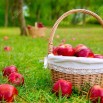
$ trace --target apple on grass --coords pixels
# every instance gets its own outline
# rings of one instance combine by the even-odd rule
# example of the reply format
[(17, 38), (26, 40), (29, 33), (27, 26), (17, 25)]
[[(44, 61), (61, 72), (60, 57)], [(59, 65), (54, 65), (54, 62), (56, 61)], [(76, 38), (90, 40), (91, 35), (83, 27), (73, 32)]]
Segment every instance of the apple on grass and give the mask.
[[(88, 96), (91, 102), (93, 103), (103, 103), (103, 87), (102, 87), (99, 85), (95, 85), (92, 87), (91, 88), (89, 91)], [(99, 101), (100, 102), (98, 102), (98, 101)]]
[(59, 39), (61, 37), (58, 35), (56, 35), (56, 38)]
[(59, 46), (58, 47), (57, 53), (58, 55), (67, 56), (73, 56), (74, 54), (74, 50), (72, 46), (73, 45), (67, 44), (63, 44)]
[(8, 77), (8, 81), (11, 83), (19, 86), (24, 84), (24, 77), (19, 73), (13, 72), (15, 73), (11, 73)]
[(6, 101), (4, 102), (10, 103), (14, 101), (16, 95), (18, 95), (18, 91), (14, 86), (7, 84), (1, 84), (0, 87), (0, 103), (3, 101), (3, 102)]
[(9, 46), (5, 46), (4, 49), (4, 51), (11, 51), (13, 49)]
[(10, 38), (8, 36), (3, 36), (5, 37), (2, 39), (7, 40)]
[(14, 72), (18, 72), (18, 68), (17, 70), (16, 66), (13, 65), (5, 67), (2, 71), (3, 72), (3, 76), (5, 76), (5, 77), (10, 75), (10, 74)]
[(60, 94), (63, 96), (69, 97), (72, 93), (72, 83), (68, 81), (61, 79), (59, 80), (55, 83), (54, 84), (52, 90), (53, 94), (54, 93), (58, 96)]

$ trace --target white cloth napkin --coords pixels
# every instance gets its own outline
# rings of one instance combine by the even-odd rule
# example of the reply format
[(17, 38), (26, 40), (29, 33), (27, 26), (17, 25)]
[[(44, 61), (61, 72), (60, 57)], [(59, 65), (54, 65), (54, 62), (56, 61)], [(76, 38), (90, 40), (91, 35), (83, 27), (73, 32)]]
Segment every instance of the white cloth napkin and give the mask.
[(103, 73), (103, 59), (95, 58), (78, 57), (68, 56), (56, 56), (52, 54), (49, 54), (46, 58), (45, 56), (44, 63), (44, 68), (48, 68), (47, 67), (51, 69), (51, 66), (58, 71), (69, 72), (69, 73), (72, 72), (80, 74), (81, 71), (82, 73), (83, 74), (93, 73), (91, 72), (95, 73), (93, 74), (100, 72), (98, 73)]

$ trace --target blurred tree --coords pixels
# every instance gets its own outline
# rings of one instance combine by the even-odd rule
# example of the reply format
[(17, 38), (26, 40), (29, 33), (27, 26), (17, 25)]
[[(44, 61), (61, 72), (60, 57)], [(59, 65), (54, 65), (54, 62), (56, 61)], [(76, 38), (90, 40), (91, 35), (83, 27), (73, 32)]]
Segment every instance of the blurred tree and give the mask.
[(8, 25), (8, 16), (9, 4), (9, 0), (6, 0), (5, 3), (6, 3), (5, 8), (5, 22), (4, 26), (7, 27)]
[(23, 13), (23, 0), (15, 0), (17, 1), (18, 11), (18, 19), (20, 24), (21, 34), (22, 35), (27, 35), (27, 32), (25, 19)]
[[(27, 22), (27, 24), (35, 25), (34, 24), (34, 22), (42, 22), (46, 25), (53, 25), (56, 20), (65, 12), (72, 9), (77, 9), (81, 8), (88, 9), (98, 14), (103, 17), (103, 12), (102, 14), (103, 9), (102, 4), (103, 6), (103, 0), (74, 0), (70, 1), (66, 0), (34, 0), (16, 0), (0, 0), (0, 8), (1, 6), (0, 13), (0, 25), (5, 25), (6, 27), (7, 23), (9, 26), (17, 26), (19, 25), (21, 29), (22, 31), (24, 29), (24, 32), (26, 32), (25, 27)], [(78, 24), (84, 24), (86, 23), (88, 18), (86, 18), (86, 15), (81, 13), (77, 13), (77, 14), (72, 15), (68, 17), (65, 20), (63, 24), (64, 24), (68, 25), (68, 21), (71, 21), (71, 23)], [(27, 11), (28, 16), (24, 15), (23, 14), (23, 8), (26, 7), (28, 11), (28, 13)], [(87, 16), (87, 17), (91, 18), (91, 16)], [(19, 22), (18, 22), (17, 18), (18, 19), (19, 17)], [(5, 21), (3, 20), (5, 17)], [(22, 8), (19, 7), (22, 6)], [(23, 26), (20, 26), (21, 24)], [(23, 31), (21, 33), (22, 35)], [(20, 10), (21, 8), (22, 10)], [(7, 12), (8, 10), (8, 14)], [(25, 16), (25, 20), (24, 17)], [(25, 21), (26, 20), (26, 24)], [(9, 25), (8, 23), (9, 21)], [(25, 26), (24, 25), (25, 23)]]
[(27, 35), (26, 22), (24, 17), (23, 10), (23, 2), (24, 4), (23, 0), (14, 0), (11, 2), (13, 3), (12, 6), (11, 10), (12, 8), (11, 12), (12, 16), (12, 20), (14, 21), (15, 17), (19, 17), (18, 18), (19, 23), (21, 34), (22, 35), (28, 36)]

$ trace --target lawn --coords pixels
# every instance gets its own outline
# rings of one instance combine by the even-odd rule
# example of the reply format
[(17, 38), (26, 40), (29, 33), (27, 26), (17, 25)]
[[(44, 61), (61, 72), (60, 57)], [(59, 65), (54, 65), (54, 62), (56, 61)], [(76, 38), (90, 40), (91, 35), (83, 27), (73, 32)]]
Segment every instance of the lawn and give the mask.
[[(48, 41), (49, 35), (51, 28), (48, 28), (46, 33), (46, 37), (40, 38), (35, 38), (29, 37), (19, 36), (19, 29), (17, 28), (10, 28), (4, 29), (6, 28), (0, 28), (0, 71), (1, 69), (0, 76), (0, 84), (5, 83), (7, 83), (7, 79), (2, 76), (2, 69), (7, 66), (11, 65), (15, 65), (18, 69), (21, 74), (23, 74), (23, 75), (25, 79), (25, 84), (22, 86), (17, 87), (17, 88), (19, 92), (19, 96), (16, 98), (15, 103), (89, 103), (89, 101), (87, 101), (85, 96), (78, 96), (78, 93), (73, 93), (71, 97), (66, 99), (66, 98), (57, 97), (53, 94), (51, 93), (52, 83), (50, 72), (50, 70), (48, 69), (44, 69), (43, 66), (43, 62), (41, 62), (46, 55), (47, 57), (48, 49)], [(75, 47), (77, 44), (82, 43), (86, 45), (92, 49), (95, 53), (98, 53), (103, 54), (103, 29), (98, 27), (94, 27), (90, 28), (91, 27), (83, 28), (78, 28), (74, 27), (76, 28), (58, 28), (54, 38), (54, 45), (56, 45), (60, 44), (62, 39), (66, 39), (66, 43), (72, 44)], [(5, 52), (3, 48), (5, 47), (3, 46), (10, 46), (12, 47), (12, 51), (8, 52)], [(4, 36), (8, 36), (10, 38), (7, 40), (3, 40)], [(60, 35), (60, 38), (56, 38), (56, 35)]]

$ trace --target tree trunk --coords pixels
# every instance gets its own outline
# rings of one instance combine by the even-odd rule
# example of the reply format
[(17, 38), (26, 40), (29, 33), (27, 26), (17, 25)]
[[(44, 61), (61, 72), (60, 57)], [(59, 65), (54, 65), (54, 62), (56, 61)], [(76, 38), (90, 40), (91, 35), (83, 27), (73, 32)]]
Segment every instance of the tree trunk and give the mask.
[(23, 35), (27, 36), (27, 32), (25, 19), (23, 13), (23, 0), (17, 0), (18, 4), (18, 18), (20, 25), (21, 35)]
[(7, 1), (4, 3), (6, 3), (5, 8), (5, 22), (4, 26), (7, 27), (8, 25), (8, 14), (9, 4), (9, 0), (5, 0)]

